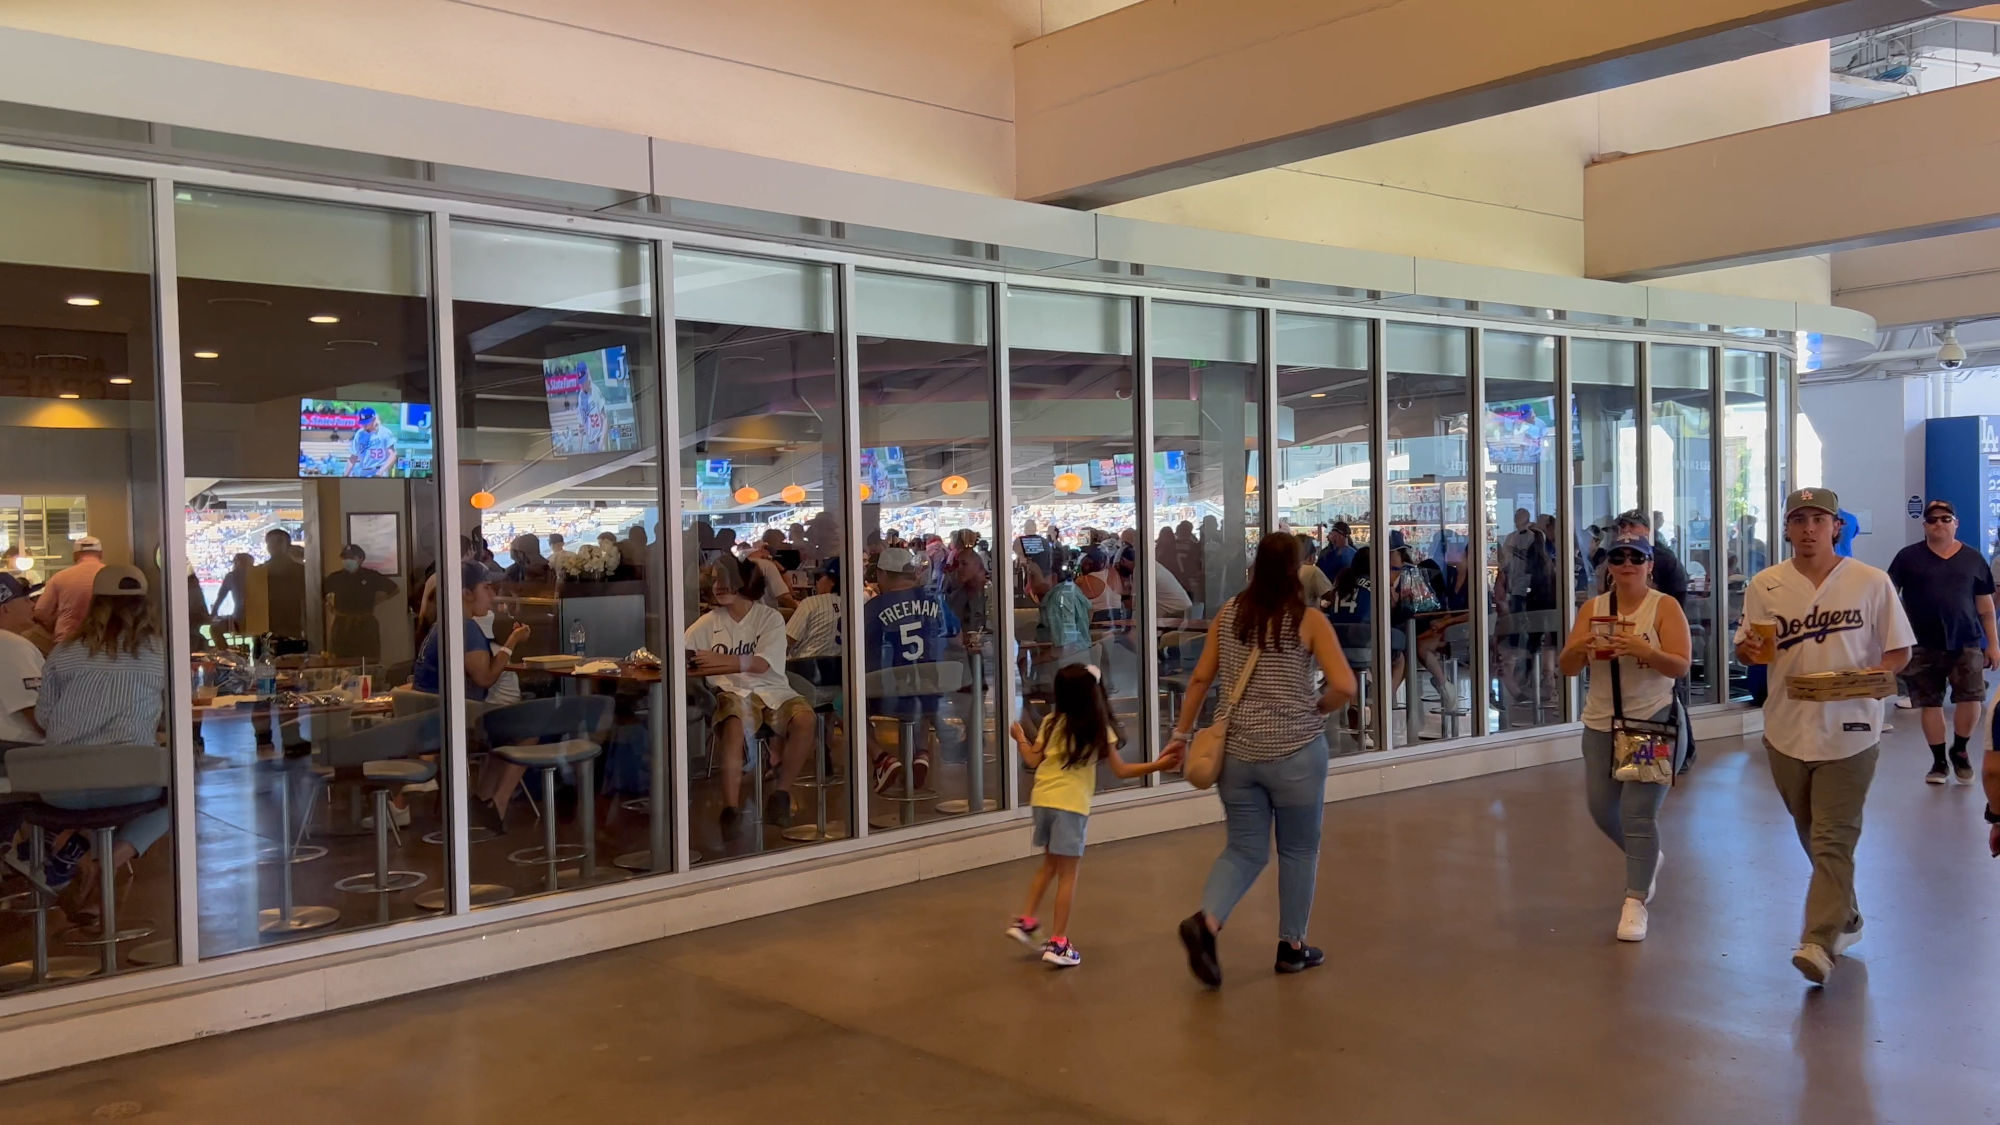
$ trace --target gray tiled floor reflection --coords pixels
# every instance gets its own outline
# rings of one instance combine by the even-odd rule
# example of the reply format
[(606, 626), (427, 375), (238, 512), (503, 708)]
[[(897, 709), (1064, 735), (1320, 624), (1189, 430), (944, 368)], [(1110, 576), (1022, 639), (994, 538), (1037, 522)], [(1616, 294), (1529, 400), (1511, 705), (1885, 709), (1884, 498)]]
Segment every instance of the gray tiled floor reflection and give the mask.
[(302, 1125), (382, 1119), (451, 1122), (680, 1120), (763, 1122), (805, 1111), (819, 1121), (1136, 1121), (1339, 1120), (1345, 1122), (1969, 1122), (1994, 1120), (2000, 1083), (2000, 971), (1986, 941), (2000, 904), (2000, 863), (1984, 856), (1976, 790), (1922, 785), (1926, 755), (1913, 732), (1898, 732), (1883, 760), (1860, 864), (1868, 937), (1824, 992), (1807, 989), (1787, 963), (1807, 871), (1759, 756), (1737, 743), (1712, 743), (1665, 815), (1668, 864), (1645, 945), (1615, 943), (1620, 863), (1584, 817), (1575, 762), (1332, 805), (1313, 935), (1331, 954), (1326, 969), (1292, 979), (1270, 973), (1276, 902), (1269, 877), (1254, 890), (1224, 935), (1225, 989), (1203, 994), (1187, 979), (1171, 928), (1191, 906), (1221, 834), (1214, 827), (1093, 848), (1070, 933), (1086, 959), (1076, 972), (1049, 972), (999, 935), (1029, 870), (1010, 864), (734, 925), (492, 981), (22, 1081), (0, 1091), (9, 1123), (74, 1122), (118, 1101), (137, 1102), (149, 1122), (262, 1120), (270, 1103)]

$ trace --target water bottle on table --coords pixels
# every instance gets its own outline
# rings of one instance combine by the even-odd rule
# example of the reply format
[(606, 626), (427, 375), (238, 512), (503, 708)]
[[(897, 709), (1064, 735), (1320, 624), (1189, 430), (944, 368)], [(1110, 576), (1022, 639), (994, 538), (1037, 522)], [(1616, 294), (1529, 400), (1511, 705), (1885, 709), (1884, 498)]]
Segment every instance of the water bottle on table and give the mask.
[(587, 647), (587, 630), (582, 620), (577, 620), (573, 624), (569, 634), (569, 650), (570, 654), (580, 659), (585, 658)]

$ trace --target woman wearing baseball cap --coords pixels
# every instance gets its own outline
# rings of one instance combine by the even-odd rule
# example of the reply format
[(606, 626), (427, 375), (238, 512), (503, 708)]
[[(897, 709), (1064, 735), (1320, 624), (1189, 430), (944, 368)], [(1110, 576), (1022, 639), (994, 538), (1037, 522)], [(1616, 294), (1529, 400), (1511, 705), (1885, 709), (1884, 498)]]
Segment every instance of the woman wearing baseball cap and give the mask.
[[(167, 665), (158, 612), (144, 575), (131, 565), (104, 565), (94, 576), (89, 607), (73, 637), (58, 644), (45, 661), (35, 714), (48, 746), (156, 745), (165, 699)], [(126, 863), (149, 850), (168, 831), (170, 812), (163, 806), (117, 828), (112, 856), (91, 857), (97, 862)], [(62, 791), (41, 795), (45, 803), (69, 809), (105, 808), (151, 801), (164, 792), (156, 787)], [(88, 849), (88, 838), (80, 833), (71, 835), (48, 861), (43, 874), (52, 889), (71, 884)], [(95, 915), (96, 878), (75, 879), (78, 894), (64, 897), (63, 908), (73, 921)]]

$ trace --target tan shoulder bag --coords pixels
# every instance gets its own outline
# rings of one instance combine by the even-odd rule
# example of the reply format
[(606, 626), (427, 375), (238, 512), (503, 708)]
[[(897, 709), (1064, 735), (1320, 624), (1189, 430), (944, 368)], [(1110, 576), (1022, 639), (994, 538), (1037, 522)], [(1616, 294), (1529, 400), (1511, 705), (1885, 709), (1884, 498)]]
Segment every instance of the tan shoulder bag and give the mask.
[[(1215, 785), (1221, 771), (1230, 718), (1244, 693), (1259, 656), (1259, 648), (1252, 646), (1242, 671), (1228, 696), (1224, 716), (1197, 732), (1190, 741), (1182, 768), (1182, 775), (1197, 788), (1206, 789)], [(1198, 701), (1188, 701), (1198, 706)]]

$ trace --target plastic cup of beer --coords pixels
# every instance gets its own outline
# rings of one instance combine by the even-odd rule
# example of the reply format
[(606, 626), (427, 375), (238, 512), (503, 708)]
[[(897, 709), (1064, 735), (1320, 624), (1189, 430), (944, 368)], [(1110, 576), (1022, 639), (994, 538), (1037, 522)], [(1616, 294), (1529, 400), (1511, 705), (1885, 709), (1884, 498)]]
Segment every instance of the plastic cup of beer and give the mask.
[(1776, 633), (1776, 621), (1753, 622), (1750, 625), (1751, 635), (1755, 640), (1758, 654), (1755, 663), (1769, 663), (1775, 653)]

